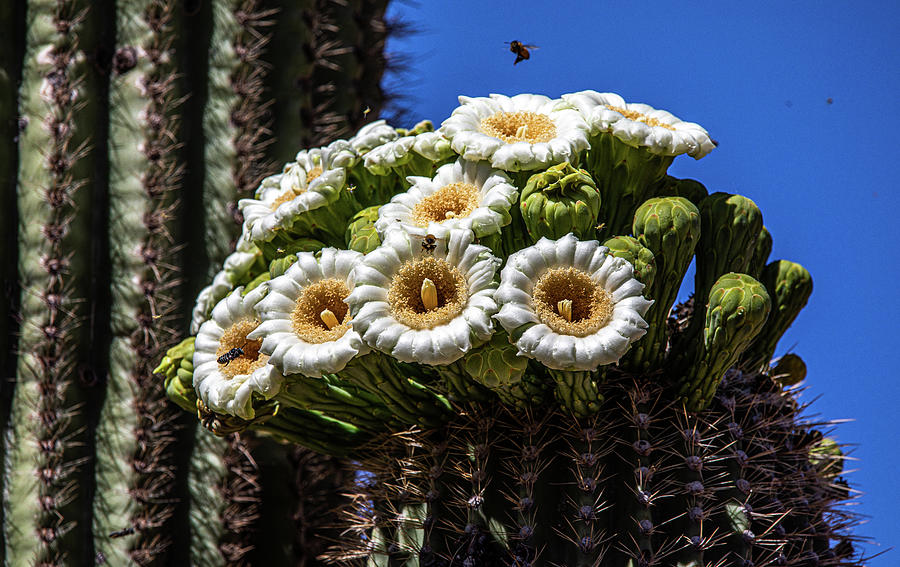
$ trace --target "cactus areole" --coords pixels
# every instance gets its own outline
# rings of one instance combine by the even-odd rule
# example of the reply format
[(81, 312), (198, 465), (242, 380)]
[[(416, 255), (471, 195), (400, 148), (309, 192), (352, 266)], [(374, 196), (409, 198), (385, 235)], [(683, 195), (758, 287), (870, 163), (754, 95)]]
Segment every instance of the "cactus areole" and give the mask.
[[(806, 375), (796, 354), (770, 367), (778, 340), (806, 303), (812, 280), (798, 263), (767, 260), (772, 241), (756, 205), (746, 196), (707, 192), (698, 182), (666, 176), (666, 168), (681, 153), (699, 160), (715, 147), (703, 127), (610, 93), (586, 91), (553, 99), (539, 95), (460, 97), (460, 105), (437, 131), (426, 121), (407, 131), (373, 121), (351, 138), (304, 151), (240, 204), (245, 220), (239, 244), (194, 308), (194, 335), (168, 353), (156, 371), (166, 376), (166, 392), (179, 406), (197, 411), (204, 426), (220, 435), (247, 428), (326, 453), (352, 457), (367, 474), (347, 489), (360, 493), (347, 513), (346, 538), (327, 554), (336, 562), (362, 559), (370, 565), (576, 565), (581, 566), (856, 565), (854, 516), (843, 507), (850, 493), (841, 474), (842, 451), (804, 418), (791, 386)], [(675, 306), (676, 293), (695, 254), (699, 257), (695, 296)]]

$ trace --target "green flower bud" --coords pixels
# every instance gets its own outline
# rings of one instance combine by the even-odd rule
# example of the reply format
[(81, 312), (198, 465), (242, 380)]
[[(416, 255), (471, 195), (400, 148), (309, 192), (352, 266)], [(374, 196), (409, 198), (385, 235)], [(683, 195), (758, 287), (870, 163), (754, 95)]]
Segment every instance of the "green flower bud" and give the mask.
[(757, 237), (752, 256), (746, 272), (755, 278), (759, 278), (767, 262), (773, 246), (773, 240), (771, 235), (765, 226), (763, 226)]
[(710, 291), (702, 339), (693, 364), (684, 372), (679, 391), (690, 411), (701, 411), (709, 404), (724, 373), (737, 361), (741, 354), (764, 326), (771, 307), (771, 300), (763, 284), (745, 274), (729, 273), (720, 277)]
[(504, 332), (497, 332), (492, 337), (490, 342), (467, 353), (463, 359), (463, 366), (467, 374), (474, 380), (495, 393), (506, 404), (522, 409), (542, 403), (546, 387), (537, 377), (526, 373), (528, 359), (517, 355), (517, 347), (509, 342), (508, 335)]
[(712, 286), (722, 274), (730, 272), (745, 273), (756, 246), (756, 242), (762, 228), (762, 213), (753, 201), (740, 195), (716, 192), (702, 201), (699, 208), (701, 217), (701, 234), (696, 252), (695, 297), (707, 297)]
[(742, 359), (741, 367), (754, 370), (767, 366), (775, 351), (778, 342), (806, 304), (812, 292), (813, 285), (811, 276), (807, 270), (799, 264), (784, 260), (769, 263), (763, 271), (761, 279), (773, 300), (773, 312), (767, 323)]
[(381, 241), (374, 227), (374, 223), (378, 220), (378, 210), (381, 205), (376, 205), (361, 210), (353, 216), (349, 223), (345, 232), (345, 240), (347, 248), (365, 254), (369, 253), (380, 245)]
[(259, 275), (247, 284), (240, 295), (244, 296), (252, 290), (259, 286), (261, 284), (271, 279), (270, 271), (265, 271)]
[(770, 372), (771, 377), (779, 384), (784, 387), (793, 386), (803, 381), (807, 374), (807, 368), (805, 363), (799, 356), (789, 353), (781, 357)]
[(666, 176), (666, 178), (655, 196), (660, 197), (667, 196), (682, 197), (690, 201), (695, 204), (701, 203), (708, 195), (708, 191), (702, 183), (692, 179), (681, 179), (670, 176)]
[(529, 235), (535, 243), (542, 237), (557, 239), (571, 232), (578, 238), (583, 240), (592, 239), (596, 233), (596, 225), (601, 203), (600, 194), (593, 180), (586, 171), (575, 168), (568, 163), (563, 163), (551, 167), (545, 171), (531, 176), (522, 192), (520, 204), (522, 215)]
[(269, 274), (270, 278), (275, 278), (285, 273), (289, 267), (297, 261), (297, 257), (294, 253), (280, 258), (273, 259), (269, 266)]
[[(634, 267), (634, 277), (646, 286), (645, 290), (651, 289), (656, 275), (656, 265), (653, 253), (632, 236), (617, 236), (604, 241), (603, 245), (610, 249), (610, 254), (616, 257), (624, 259)], [(643, 295), (649, 299), (653, 298), (645, 291)]]
[(158, 366), (153, 370), (153, 374), (160, 374), (164, 376), (164, 385), (168, 398), (187, 411), (192, 412), (196, 411), (197, 396), (193, 388), (193, 365), (192, 361), (194, 350), (195, 336), (187, 338), (177, 345), (169, 349)]
[(666, 349), (666, 323), (684, 276), (689, 266), (701, 232), (701, 223), (699, 211), (695, 205), (683, 197), (651, 198), (640, 206), (634, 216), (633, 233), (641, 245), (649, 249), (654, 257), (656, 272), (652, 285), (645, 289), (643, 295), (655, 301), (644, 318), (649, 326), (647, 335), (635, 344), (625, 358), (625, 364), (635, 372), (645, 372), (659, 366)]

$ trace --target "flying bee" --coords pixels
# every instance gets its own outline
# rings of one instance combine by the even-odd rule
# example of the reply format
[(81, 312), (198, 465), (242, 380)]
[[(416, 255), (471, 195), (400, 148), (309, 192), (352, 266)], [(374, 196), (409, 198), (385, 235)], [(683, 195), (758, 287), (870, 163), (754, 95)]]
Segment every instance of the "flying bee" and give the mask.
[(514, 62), (514, 65), (521, 61), (530, 59), (530, 49), (538, 49), (538, 46), (534, 45), (527, 45), (517, 40), (510, 42), (505, 42), (509, 47), (510, 51), (516, 54), (516, 58)]
[(243, 347), (247, 346), (247, 340), (241, 347), (235, 347), (230, 350), (219, 357), (218, 356), (217, 362), (226, 366), (232, 361), (244, 355)]
[(135, 533), (135, 527), (127, 527), (127, 528), (110, 533), (109, 536), (111, 538), (117, 538), (126, 536), (131, 535)]
[(424, 238), (422, 244), (422, 249), (423, 253), (432, 255), (437, 246), (436, 241), (436, 237), (432, 234), (427, 234)]

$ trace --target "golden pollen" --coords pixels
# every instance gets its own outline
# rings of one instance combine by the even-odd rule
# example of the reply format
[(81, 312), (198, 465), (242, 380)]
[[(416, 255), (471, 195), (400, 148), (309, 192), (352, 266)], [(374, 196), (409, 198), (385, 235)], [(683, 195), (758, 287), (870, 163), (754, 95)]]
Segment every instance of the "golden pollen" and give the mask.
[(394, 318), (399, 322), (417, 330), (428, 329), (448, 323), (462, 312), (467, 302), (467, 286), (465, 278), (458, 268), (454, 267), (444, 260), (433, 256), (427, 256), (420, 259), (404, 263), (392, 278), (388, 293), (388, 300)]
[(313, 283), (305, 287), (298, 298), (294, 309), (291, 315), (291, 321), (294, 331), (299, 338), (308, 343), (319, 344), (336, 340), (345, 334), (350, 328), (350, 318), (348, 306), (344, 303), (344, 299), (351, 293), (344, 279), (328, 278)]
[(426, 227), (429, 222), (441, 222), (447, 219), (465, 217), (471, 214), (479, 205), (480, 199), (479, 191), (473, 184), (465, 183), (452, 183), (439, 189), (432, 194), (424, 198), (414, 206), (411, 215), (412, 220), (417, 226)]
[(437, 289), (432, 280), (425, 278), (422, 282), (420, 293), (423, 306), (427, 310), (432, 310), (438, 307)]
[(639, 112), (618, 107), (611, 105), (606, 105), (608, 109), (612, 110), (621, 114), (630, 120), (642, 122), (654, 127), (662, 127), (674, 131), (674, 127), (658, 120), (658, 119), (649, 117)]
[(557, 312), (568, 322), (572, 322), (572, 300), (568, 299), (564, 299), (557, 302)]
[(324, 309), (320, 314), (320, 317), (327, 327), (329, 331), (340, 324), (337, 318), (333, 312), (328, 309)]
[(523, 142), (534, 143), (547, 142), (557, 136), (556, 127), (550, 117), (544, 114), (527, 111), (513, 112), (501, 112), (488, 117), (481, 120), (478, 130), (486, 135), (498, 138), (508, 143)]
[(307, 185), (323, 173), (323, 168), (320, 166), (316, 166), (307, 172), (307, 178), (306, 176)]
[(270, 207), (270, 210), (275, 211), (281, 204), (292, 201), (299, 194), (290, 189), (280, 194), (273, 202)]
[(614, 308), (611, 294), (593, 281), (587, 273), (572, 267), (550, 269), (543, 273), (534, 286), (532, 296), (532, 307), (542, 322), (546, 324), (556, 333), (581, 337), (595, 333), (609, 322)]
[(216, 355), (217, 359), (236, 348), (241, 348), (242, 354), (230, 360), (227, 364), (219, 363), (219, 370), (230, 379), (236, 376), (250, 374), (257, 369), (263, 367), (268, 361), (269, 356), (259, 353), (262, 340), (247, 340), (247, 335), (258, 327), (260, 323), (257, 319), (244, 319), (236, 322), (227, 329), (220, 340)]

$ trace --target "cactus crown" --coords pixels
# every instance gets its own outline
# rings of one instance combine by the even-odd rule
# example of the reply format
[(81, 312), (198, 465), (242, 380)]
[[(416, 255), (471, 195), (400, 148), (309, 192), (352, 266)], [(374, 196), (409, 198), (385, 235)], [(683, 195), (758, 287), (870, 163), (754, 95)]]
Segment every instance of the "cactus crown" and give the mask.
[[(298, 161), (262, 183), (260, 192), (284, 189), (287, 174), (298, 171), (303, 191), (283, 192), (263, 209), (248, 201), (242, 240), (260, 252), (268, 273), (232, 269), (230, 283), (254, 288), (244, 299), (223, 288), (202, 304), (237, 304), (263, 321), (241, 321), (222, 334), (204, 322), (193, 346), (196, 395), (168, 376), (189, 353), (185, 342), (162, 363), (169, 393), (183, 407), (203, 407), (205, 425), (220, 432), (243, 426), (337, 455), (354, 455), (373, 476), (353, 510), (361, 537), (334, 556), (350, 557), (355, 546), (375, 564), (415, 564), (595, 564), (608, 556), (627, 564), (792, 564), (805, 554), (848, 559), (848, 551), (831, 549), (829, 539), (850, 537), (826, 515), (847, 495), (833, 486), (836, 468), (822, 466), (823, 459), (840, 459), (811, 441), (819, 433), (800, 421), (792, 392), (781, 390), (768, 366), (780, 337), (805, 303), (812, 285), (803, 267), (783, 260), (765, 265), (772, 242), (756, 204), (744, 196), (707, 192), (699, 182), (668, 177), (664, 169), (680, 153), (702, 158), (713, 147), (704, 129), (643, 105), (629, 105), (614, 95), (585, 91), (554, 100), (534, 95), (466, 99), (438, 131), (389, 130), (381, 123), (364, 128), (354, 138), (300, 154), (330, 156), (325, 172)], [(206, 388), (199, 364), (251, 339), (229, 374), (235, 390)], [(285, 257), (283, 251), (310, 237), (330, 243), (337, 240), (360, 254), (326, 248)], [(675, 307), (676, 292), (696, 253), (698, 269), (693, 301)], [(331, 180), (314, 207), (305, 201), (327, 174)], [(312, 277), (343, 263), (340, 278)], [(262, 364), (280, 378), (262, 381), (256, 374)], [(238, 404), (239, 384), (255, 384)]]

